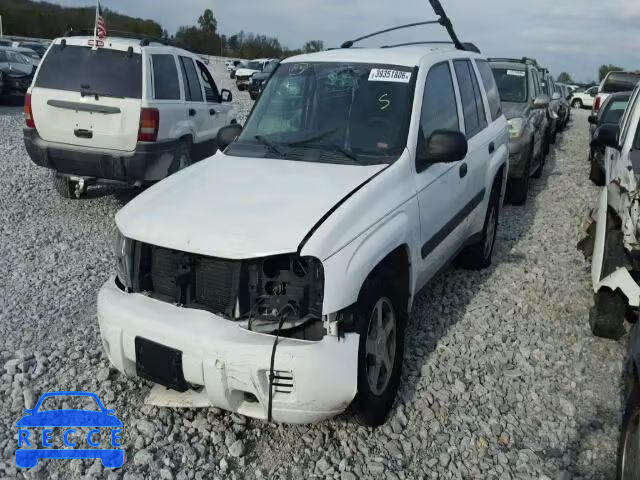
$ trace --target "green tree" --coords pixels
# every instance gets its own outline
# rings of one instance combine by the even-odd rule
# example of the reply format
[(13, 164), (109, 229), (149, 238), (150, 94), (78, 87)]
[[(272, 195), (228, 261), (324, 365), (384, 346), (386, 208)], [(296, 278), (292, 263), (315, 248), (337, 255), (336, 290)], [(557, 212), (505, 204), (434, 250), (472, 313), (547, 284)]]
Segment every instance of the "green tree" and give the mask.
[(310, 53), (322, 51), (324, 50), (324, 42), (321, 40), (310, 40), (305, 43), (303, 47), (303, 51), (306, 53)]
[(198, 19), (198, 24), (200, 28), (204, 32), (209, 35), (215, 35), (217, 28), (217, 21), (214, 16), (212, 9), (206, 9), (202, 15)]
[(567, 72), (563, 72), (557, 77), (557, 81), (561, 83), (569, 84), (573, 83), (573, 81), (571, 75)]
[(603, 64), (599, 69), (599, 79), (600, 81), (604, 80), (604, 79), (609, 72), (616, 71), (623, 71), (623, 68), (621, 67), (610, 64), (608, 65)]

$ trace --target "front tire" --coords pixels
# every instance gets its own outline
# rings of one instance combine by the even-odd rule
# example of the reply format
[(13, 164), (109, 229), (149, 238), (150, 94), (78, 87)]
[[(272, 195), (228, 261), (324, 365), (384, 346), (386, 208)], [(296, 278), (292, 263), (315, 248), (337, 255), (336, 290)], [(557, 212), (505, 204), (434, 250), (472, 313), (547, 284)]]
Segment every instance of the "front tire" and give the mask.
[(480, 270), (488, 268), (491, 264), (499, 222), (499, 213), (500, 201), (499, 184), (493, 186), (482, 232), (482, 237), (480, 242), (466, 248), (460, 255), (457, 260), (458, 265), (462, 268), (470, 270)]
[(373, 273), (363, 288), (358, 304), (359, 315), (357, 328), (360, 338), (358, 357), (358, 391), (351, 405), (351, 409), (357, 422), (364, 426), (376, 427), (382, 425), (388, 417), (396, 397), (400, 381), (404, 350), (404, 339), (407, 316), (407, 300), (403, 296), (394, 276), (384, 269)]
[(532, 149), (529, 153), (524, 170), (524, 178), (515, 178), (509, 179), (507, 186), (507, 201), (512, 204), (521, 206), (525, 204), (527, 199), (529, 188), (530, 179), (531, 171), (530, 173), (533, 151)]
[(598, 164), (596, 160), (595, 155), (590, 155), (590, 172), (589, 179), (597, 186), (604, 186), (606, 181), (606, 177), (605, 173), (602, 169)]

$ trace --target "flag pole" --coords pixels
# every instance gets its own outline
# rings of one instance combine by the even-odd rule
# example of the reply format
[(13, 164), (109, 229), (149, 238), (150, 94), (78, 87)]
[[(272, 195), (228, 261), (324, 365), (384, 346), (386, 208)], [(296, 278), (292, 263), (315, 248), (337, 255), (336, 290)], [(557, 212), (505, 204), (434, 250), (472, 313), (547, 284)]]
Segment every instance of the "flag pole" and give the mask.
[(97, 0), (96, 7), (95, 19), (94, 24), (94, 43), (93, 48), (94, 50), (98, 48), (97, 35), (97, 27), (99, 11), (99, 0)]

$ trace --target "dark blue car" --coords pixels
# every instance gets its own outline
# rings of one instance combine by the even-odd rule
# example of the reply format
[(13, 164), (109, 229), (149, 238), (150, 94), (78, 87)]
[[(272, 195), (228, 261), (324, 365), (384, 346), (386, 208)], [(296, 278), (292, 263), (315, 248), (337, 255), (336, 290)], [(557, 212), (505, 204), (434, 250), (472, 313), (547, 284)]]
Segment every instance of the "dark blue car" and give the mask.
[[(34, 408), (25, 410), (26, 415), (19, 420), (16, 425), (19, 429), (18, 434), (18, 448), (15, 454), (16, 465), (21, 468), (33, 468), (41, 458), (64, 459), (76, 459), (99, 458), (105, 468), (120, 468), (124, 462), (124, 452), (119, 442), (122, 423), (114, 414), (114, 410), (106, 409), (96, 394), (88, 392), (69, 391), (71, 392), (52, 392), (43, 394)], [(40, 411), (42, 403), (48, 398), (61, 396), (84, 397), (93, 398), (99, 407), (99, 411), (76, 409), (65, 409)], [(52, 449), (52, 438), (53, 430), (48, 430), (56, 427), (64, 428), (63, 439), (65, 445), (70, 448)], [(85, 436), (87, 446), (96, 448), (73, 448), (81, 444), (81, 439), (75, 435), (72, 443), (70, 434), (78, 434), (73, 427), (88, 427), (92, 428)], [(40, 437), (31, 437), (31, 428), (42, 429), (41, 448), (25, 448), (37, 446)], [(105, 439), (99, 435), (104, 433), (108, 428), (110, 448), (99, 448)]]

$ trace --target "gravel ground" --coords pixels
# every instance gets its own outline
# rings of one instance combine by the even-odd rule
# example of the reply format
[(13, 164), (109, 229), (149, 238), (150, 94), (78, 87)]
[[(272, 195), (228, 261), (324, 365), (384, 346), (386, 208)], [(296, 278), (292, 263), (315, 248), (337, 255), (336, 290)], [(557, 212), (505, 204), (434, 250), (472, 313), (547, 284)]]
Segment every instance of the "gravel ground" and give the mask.
[[(402, 387), (391, 420), (377, 431), (357, 426), (348, 414), (315, 426), (274, 426), (214, 409), (198, 410), (146, 408), (143, 403), (150, 384), (127, 379), (110, 368), (101, 348), (96, 313), (96, 292), (112, 271), (111, 245), (114, 213), (136, 194), (127, 188), (98, 187), (78, 202), (58, 198), (45, 171), (32, 165), (22, 145), (20, 108), (0, 108), (0, 260), (0, 461), (0, 477), (144, 479), (263, 478), (405, 479), (426, 478), (521, 479), (613, 479), (620, 407), (619, 380), (624, 351), (623, 344), (592, 338), (587, 324), (591, 299), (588, 266), (575, 247), (582, 234), (582, 223), (598, 192), (587, 180), (587, 112), (575, 112), (573, 125), (562, 135), (550, 156), (542, 179), (534, 182), (527, 207), (504, 207), (493, 268), (475, 274), (452, 269), (439, 276), (418, 300), (410, 322)], [(41, 393), (54, 390), (84, 390), (96, 392), (124, 423), (125, 467), (116, 471), (104, 470), (99, 461), (42, 461), (31, 471), (16, 470), (13, 457), (17, 442), (15, 423)], [(233, 89), (243, 120), (251, 105), (246, 94)], [(220, 85), (229, 88), (232, 81), (220, 78)]]

